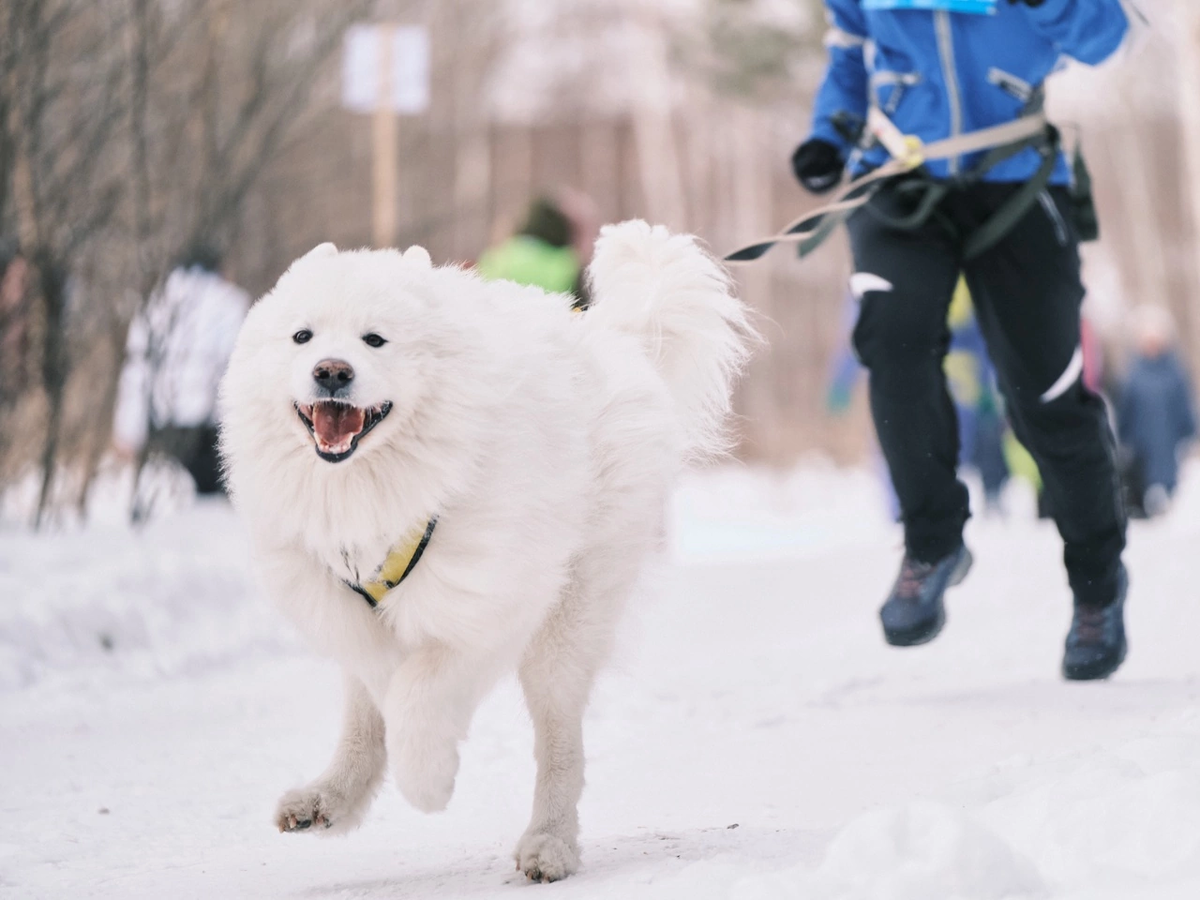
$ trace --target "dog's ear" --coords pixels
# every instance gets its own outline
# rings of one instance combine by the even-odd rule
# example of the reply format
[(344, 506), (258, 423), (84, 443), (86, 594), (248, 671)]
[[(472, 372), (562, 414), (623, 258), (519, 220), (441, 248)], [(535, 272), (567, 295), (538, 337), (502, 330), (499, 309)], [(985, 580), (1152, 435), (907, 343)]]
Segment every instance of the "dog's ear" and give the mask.
[(339, 252), (337, 246), (332, 242), (325, 242), (316, 246), (301, 258), (317, 259), (335, 256)]
[(432, 268), (432, 263), (430, 255), (426, 249), (417, 245), (413, 245), (406, 250), (403, 254), (403, 258), (410, 262), (416, 263), (427, 268)]

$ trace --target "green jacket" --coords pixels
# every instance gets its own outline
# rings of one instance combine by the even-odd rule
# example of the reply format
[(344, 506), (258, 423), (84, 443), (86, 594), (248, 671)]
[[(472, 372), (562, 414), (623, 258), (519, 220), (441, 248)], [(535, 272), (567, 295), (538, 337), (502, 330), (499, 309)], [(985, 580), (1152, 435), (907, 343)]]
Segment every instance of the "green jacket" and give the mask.
[(520, 284), (540, 287), (548, 292), (573, 293), (579, 281), (580, 267), (578, 256), (572, 246), (557, 247), (529, 235), (519, 234), (484, 252), (476, 268), (484, 278), (491, 280), (509, 280)]

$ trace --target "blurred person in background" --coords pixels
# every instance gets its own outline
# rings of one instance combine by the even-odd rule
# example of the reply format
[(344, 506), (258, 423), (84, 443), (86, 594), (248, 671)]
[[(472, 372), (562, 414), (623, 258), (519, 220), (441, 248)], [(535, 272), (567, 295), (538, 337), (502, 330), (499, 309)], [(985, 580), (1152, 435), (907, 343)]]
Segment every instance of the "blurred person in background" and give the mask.
[(551, 197), (539, 197), (531, 203), (522, 225), (515, 234), (484, 252), (476, 268), (486, 279), (501, 279), (538, 287), (550, 292), (571, 294), (575, 299), (572, 308), (583, 309), (589, 304), (585, 275), (597, 233), (595, 209), (589, 198), (577, 192), (564, 190)]
[(114, 442), (118, 457), (143, 462), (151, 455), (163, 454), (178, 460), (194, 479), (198, 495), (223, 494), (217, 446), (217, 390), (251, 301), (247, 293), (222, 276), (220, 253), (208, 244), (199, 244), (191, 249), (145, 308), (131, 323), (127, 339), (126, 360), (120, 378), (114, 425)]
[(1075, 602), (1061, 670), (1070, 679), (1106, 678), (1124, 662), (1127, 646), (1123, 616), (1128, 579), (1122, 560), (1126, 521), (1115, 468), (1115, 445), (1102, 400), (1082, 383), (1079, 235), (1086, 232), (1088, 198), (1072, 191), (1072, 170), (1041, 115), (1044, 81), (1066, 56), (1094, 65), (1110, 57), (1124, 40), (1130, 25), (1122, 0), (828, 0), (830, 64), (816, 99), (811, 137), (798, 147), (791, 163), (800, 183), (815, 194), (835, 188), (846, 169), (858, 177), (890, 159), (883, 145), (860, 140), (871, 111), (890, 120), (890, 129), (928, 144), (1020, 121), (1030, 136), (925, 164), (886, 183), (847, 221), (855, 267), (851, 285), (862, 306), (852, 341), (869, 374), (873, 420), (902, 506), (906, 548), (899, 575), (880, 612), (885, 639), (894, 646), (920, 645), (936, 637), (945, 622), (943, 594), (965, 577), (972, 562), (962, 534), (969, 511), (968, 489), (957, 479), (958, 426), (942, 363), (949, 347), (947, 313), (960, 272), (965, 275), (1015, 433), (1036, 460), (1065, 545), (1064, 560)]
[(1117, 413), (1118, 432), (1125, 460), (1127, 494), (1132, 515), (1151, 517), (1165, 512), (1177, 486), (1179, 459), (1182, 446), (1197, 434), (1190, 380), (1173, 350), (1173, 322), (1169, 311), (1161, 306), (1147, 305), (1136, 310), (1132, 318), (1134, 349), (1132, 364), (1120, 391)]

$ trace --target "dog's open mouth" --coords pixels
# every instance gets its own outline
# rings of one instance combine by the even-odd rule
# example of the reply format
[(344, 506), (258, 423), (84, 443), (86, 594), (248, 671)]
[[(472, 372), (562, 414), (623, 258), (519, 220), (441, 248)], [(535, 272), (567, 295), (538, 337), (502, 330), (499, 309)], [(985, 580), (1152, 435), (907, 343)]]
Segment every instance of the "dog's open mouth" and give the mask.
[(294, 403), (298, 415), (313, 437), (317, 455), (327, 462), (340, 462), (350, 457), (356, 449), (359, 441), (389, 414), (393, 404), (389, 401), (367, 408), (361, 408), (338, 400), (319, 400), (310, 405)]

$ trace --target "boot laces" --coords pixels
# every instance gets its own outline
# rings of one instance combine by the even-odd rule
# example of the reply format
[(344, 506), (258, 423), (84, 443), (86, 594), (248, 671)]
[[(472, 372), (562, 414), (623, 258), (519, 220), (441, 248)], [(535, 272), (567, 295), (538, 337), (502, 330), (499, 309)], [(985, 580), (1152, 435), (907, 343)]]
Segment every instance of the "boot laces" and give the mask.
[(1104, 634), (1108, 620), (1109, 607), (1099, 607), (1081, 606), (1078, 610), (1076, 620), (1077, 624), (1076, 631), (1079, 641), (1086, 644), (1094, 644), (1101, 643), (1104, 639)]
[(896, 591), (898, 597), (906, 599), (916, 599), (920, 597), (925, 582), (937, 564), (922, 562), (906, 557), (903, 562)]

